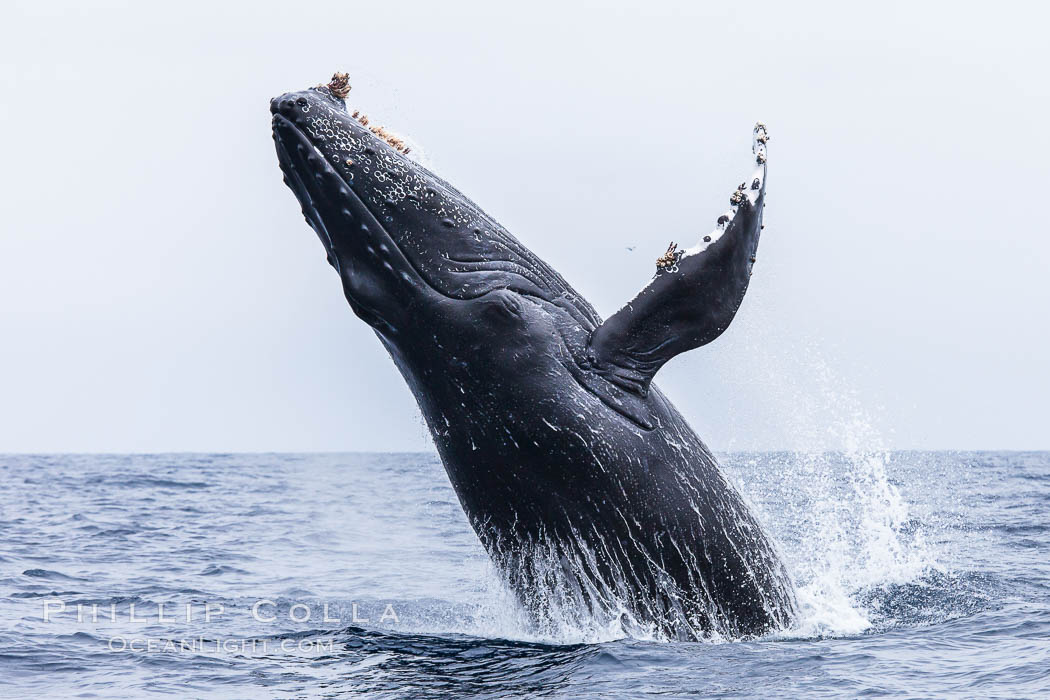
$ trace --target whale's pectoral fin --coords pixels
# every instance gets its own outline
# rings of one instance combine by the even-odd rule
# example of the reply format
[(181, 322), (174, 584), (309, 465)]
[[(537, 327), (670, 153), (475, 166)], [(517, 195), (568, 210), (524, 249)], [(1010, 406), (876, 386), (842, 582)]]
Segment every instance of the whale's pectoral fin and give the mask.
[(732, 208), (719, 218), (715, 230), (688, 250), (678, 250), (674, 243), (657, 260), (657, 270), (651, 281), (634, 299), (604, 322), (591, 336), (590, 347), (596, 371), (611, 382), (636, 394), (647, 395), (652, 378), (661, 366), (674, 356), (712, 341), (726, 329), (736, 314), (748, 285), (761, 231), (766, 181), (766, 129), (760, 122), (754, 129), (753, 149), (757, 167), (730, 197)]

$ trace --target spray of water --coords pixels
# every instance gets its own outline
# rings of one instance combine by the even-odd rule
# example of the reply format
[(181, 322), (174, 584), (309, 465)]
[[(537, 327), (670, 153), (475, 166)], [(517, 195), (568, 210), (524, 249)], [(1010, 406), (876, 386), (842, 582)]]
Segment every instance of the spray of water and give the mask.
[(872, 611), (864, 604), (873, 589), (912, 582), (931, 570), (939, 568), (922, 530), (911, 521), (907, 504), (887, 473), (893, 459), (883, 443), (871, 412), (846, 379), (829, 365), (817, 343), (751, 336), (741, 347), (731, 348), (732, 363), (723, 363), (724, 374), (733, 382), (748, 383), (751, 395), (761, 396), (763, 417), (779, 426), (787, 451), (777, 456), (777, 476), (768, 484), (743, 483), (739, 486), (758, 511), (780, 548), (794, 579), (802, 613), (786, 635), (806, 637), (854, 635), (871, 627)]

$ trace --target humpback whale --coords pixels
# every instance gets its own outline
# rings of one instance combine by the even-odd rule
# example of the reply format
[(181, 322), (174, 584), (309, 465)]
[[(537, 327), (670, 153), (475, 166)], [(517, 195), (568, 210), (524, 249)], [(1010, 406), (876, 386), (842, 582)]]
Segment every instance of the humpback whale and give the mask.
[(540, 628), (569, 613), (623, 626), (630, 631), (678, 640), (751, 637), (789, 625), (798, 607), (792, 586), (777, 550), (703, 442), (652, 380), (670, 358), (715, 340), (731, 322), (748, 287), (761, 230), (766, 187), (767, 129), (760, 123), (754, 128), (747, 177), (730, 195), (729, 208), (695, 246), (680, 249), (674, 242), (657, 260), (652, 278), (637, 296), (605, 321), (558, 273), (454, 187), (414, 159), (405, 142), (345, 106), (349, 86), (345, 74), (336, 74), (331, 83), (278, 96), (271, 101), (272, 129), (281, 171), (338, 275), (351, 310), (374, 330), (415, 396), (449, 478), (471, 524), (502, 576)]

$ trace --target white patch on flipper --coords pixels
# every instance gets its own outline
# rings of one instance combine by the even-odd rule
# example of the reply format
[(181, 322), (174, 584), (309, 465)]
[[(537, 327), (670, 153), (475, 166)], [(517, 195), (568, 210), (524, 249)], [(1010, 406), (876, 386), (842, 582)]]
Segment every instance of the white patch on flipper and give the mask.
[[(758, 121), (753, 130), (753, 137), (752, 148), (758, 166), (753, 170), (750, 178), (744, 182), (744, 194), (753, 207), (756, 203), (758, 196), (765, 184), (766, 172), (766, 142), (769, 138), (765, 125)], [(734, 206), (724, 214), (728, 219), (725, 224), (716, 226), (715, 230), (709, 235), (710, 241), (705, 241), (703, 235), (694, 247), (678, 251), (682, 254), (678, 262), (687, 257), (701, 253), (721, 237), (732, 222), (738, 208)], [(652, 277), (646, 283), (640, 291), (614, 313), (618, 313), (628, 307), (648, 289), (654, 279), (661, 274), (673, 274), (679, 271), (679, 266), (676, 262), (674, 266), (666, 268), (658, 268)], [(751, 186), (756, 179), (759, 181), (759, 189), (752, 191)]]
[[(743, 192), (752, 206), (756, 204), (758, 196), (764, 187), (766, 175), (766, 158), (768, 135), (765, 125), (760, 122), (754, 126), (752, 150), (755, 155), (756, 161), (761, 161), (744, 184)], [(710, 240), (701, 237), (697, 244), (687, 249), (683, 253), (682, 258), (701, 253), (718, 240), (724, 233), (735, 217), (738, 207), (734, 206), (723, 215), (729, 218), (724, 224), (719, 225), (707, 236)], [(750, 189), (755, 180), (759, 181), (759, 189)]]

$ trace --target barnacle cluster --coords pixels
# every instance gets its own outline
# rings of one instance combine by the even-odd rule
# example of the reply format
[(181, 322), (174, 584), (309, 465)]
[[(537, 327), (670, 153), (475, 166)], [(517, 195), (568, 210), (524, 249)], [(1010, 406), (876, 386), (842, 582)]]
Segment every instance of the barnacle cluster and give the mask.
[(335, 72), (332, 77), (331, 81), (325, 86), (335, 96), (341, 99), (345, 99), (348, 95), (351, 89), (349, 82), (349, 77), (347, 73), (343, 72)]
[[(411, 150), (405, 141), (380, 125), (369, 126), (368, 116), (355, 109), (351, 116), (363, 126), (368, 127), (373, 134), (387, 143), (402, 154), (408, 154)], [(335, 72), (327, 85), (318, 85), (318, 89), (327, 89), (333, 96), (345, 100), (351, 90), (348, 73), (342, 72)]]
[(753, 151), (756, 156), (756, 163), (761, 164), (766, 163), (766, 145), (770, 137), (765, 124), (761, 122), (757, 122), (754, 128), (754, 134)]
[(408, 154), (411, 149), (407, 146), (403, 140), (379, 125), (369, 126), (369, 130), (378, 137), (382, 139), (402, 154)]
[(370, 121), (367, 115), (363, 114), (359, 110), (355, 110), (351, 116), (359, 122), (363, 126), (368, 127), (372, 133), (383, 140), (402, 154), (407, 154), (412, 150), (401, 138), (379, 125), (370, 125)]
[(662, 269), (671, 267), (676, 264), (683, 253), (677, 251), (677, 243), (671, 242), (664, 254), (657, 258), (656, 263), (657, 268)]
[[(322, 100), (312, 108), (304, 108), (304, 130), (311, 140), (324, 144), (325, 149), (331, 149), (331, 156), (345, 168), (352, 168), (353, 172), (342, 171), (347, 177), (356, 176), (361, 184), (359, 194), (368, 205), (378, 207), (409, 206), (425, 209), (438, 219), (448, 219), (464, 229), (493, 225), (471, 207), (463, 205), (458, 198), (443, 195), (439, 185), (424, 169), (415, 167), (411, 156), (400, 157), (406, 151), (398, 152), (392, 143), (390, 148), (379, 148), (375, 140), (381, 137), (372, 131), (366, 116), (358, 112), (352, 114), (353, 121), (366, 128), (357, 128), (348, 123), (350, 110), (332, 100)], [(497, 231), (498, 235), (508, 236), (505, 231)], [(320, 86), (327, 93), (327, 86)]]

